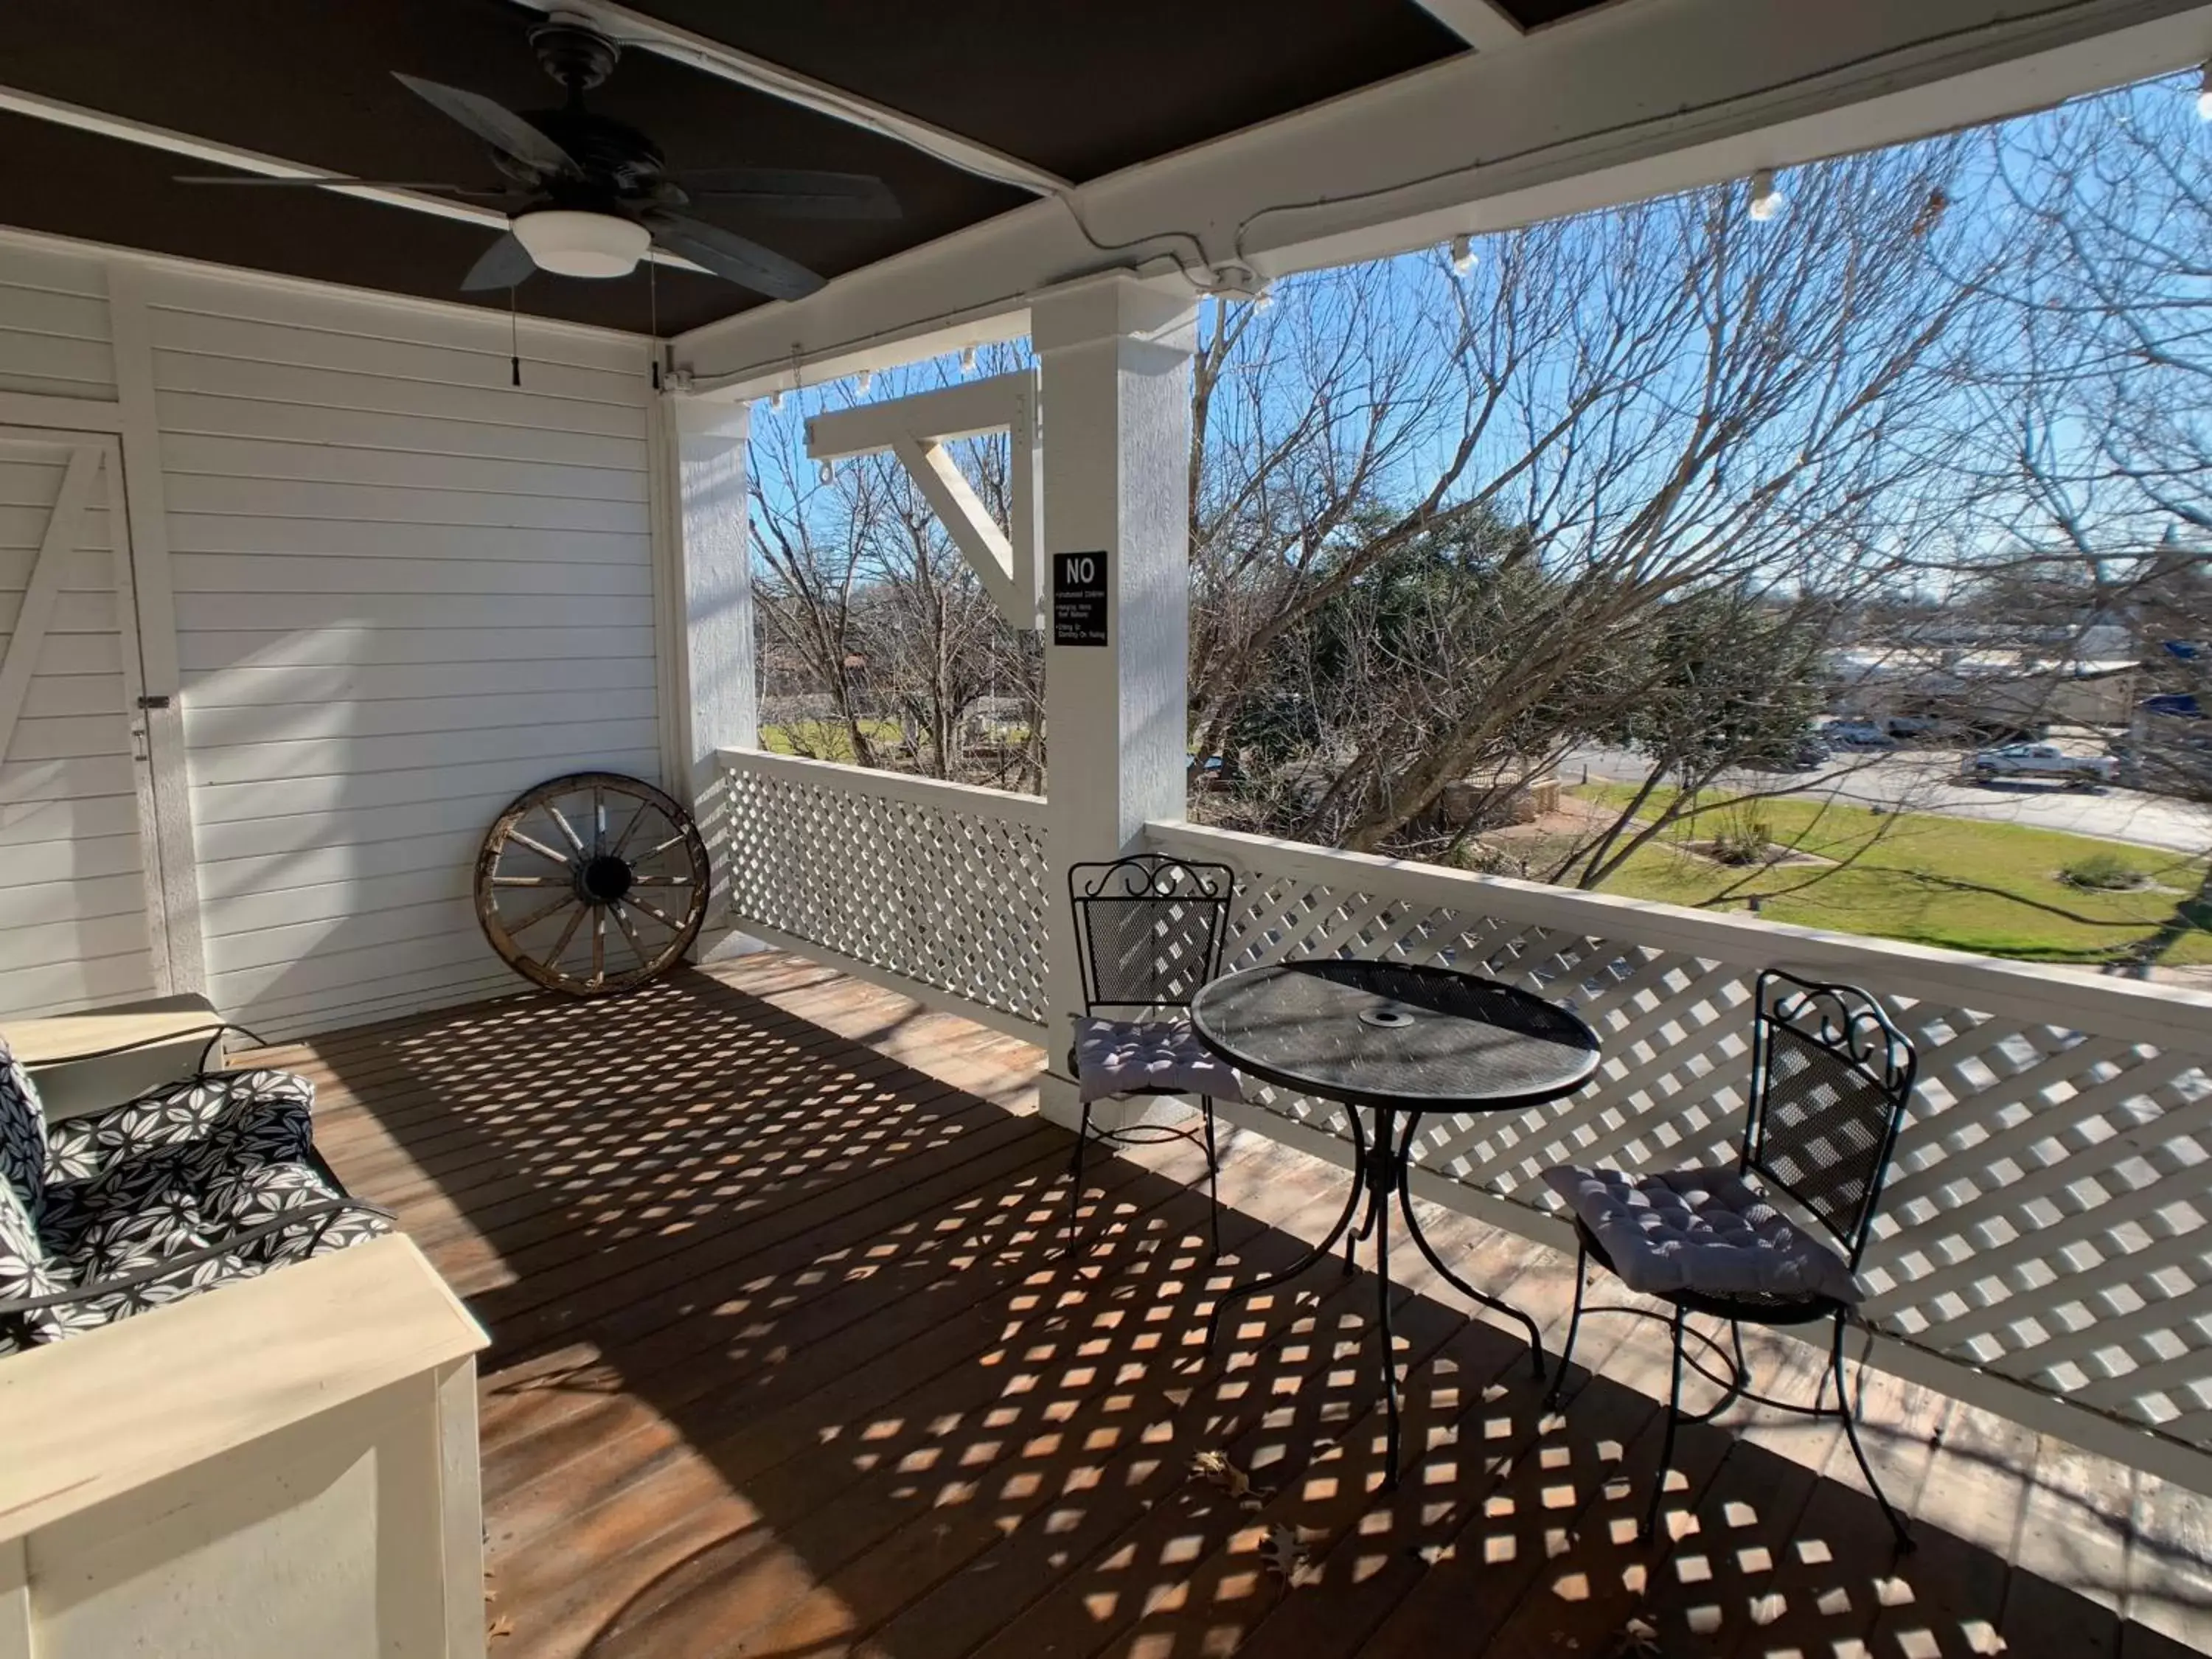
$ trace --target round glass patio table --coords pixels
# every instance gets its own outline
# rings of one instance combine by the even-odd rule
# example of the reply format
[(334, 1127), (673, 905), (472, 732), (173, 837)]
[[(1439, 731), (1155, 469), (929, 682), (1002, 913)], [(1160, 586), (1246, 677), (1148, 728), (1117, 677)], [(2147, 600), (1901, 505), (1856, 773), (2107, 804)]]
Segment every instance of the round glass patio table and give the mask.
[[(1442, 966), (1331, 958), (1285, 963), (1229, 974), (1202, 987), (1189, 1008), (1193, 1030), (1203, 1043), (1237, 1069), (1279, 1086), (1345, 1104), (1355, 1142), (1354, 1178), (1343, 1210), (1325, 1238), (1285, 1270), (1224, 1293), (1208, 1322), (1209, 1352), (1230, 1304), (1279, 1285), (1310, 1270), (1344, 1240), (1347, 1272), (1358, 1242), (1374, 1237), (1388, 1433), (1386, 1485), (1395, 1487), (1399, 1475), (1399, 1408), (1390, 1323), (1389, 1214), (1393, 1196), (1407, 1232), (1427, 1261), (1449, 1284), (1526, 1327), (1536, 1376), (1541, 1381), (1545, 1367), (1539, 1329), (1526, 1313), (1461, 1279), (1425, 1237), (1407, 1186), (1411, 1147), (1423, 1115), (1524, 1109), (1568, 1095), (1590, 1080), (1601, 1057), (1598, 1036), (1570, 1010), (1513, 987)], [(1364, 1194), (1367, 1213), (1352, 1231)], [(1371, 1133), (1362, 1121), (1362, 1110), (1373, 1114)]]

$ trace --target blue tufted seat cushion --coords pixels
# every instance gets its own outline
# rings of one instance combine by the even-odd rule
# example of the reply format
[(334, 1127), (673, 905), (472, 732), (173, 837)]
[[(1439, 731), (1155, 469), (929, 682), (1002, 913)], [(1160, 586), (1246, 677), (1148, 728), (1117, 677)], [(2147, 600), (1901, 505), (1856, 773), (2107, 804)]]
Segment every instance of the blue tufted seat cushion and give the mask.
[(1708, 1296), (1858, 1302), (1863, 1295), (1844, 1259), (1834, 1250), (1795, 1224), (1734, 1170), (1695, 1169), (1631, 1176), (1614, 1171), (1565, 1167), (1546, 1170), (1543, 1177), (1599, 1242), (1620, 1279), (1633, 1291), (1659, 1296), (1687, 1291)]
[(1139, 1091), (1187, 1093), (1237, 1102), (1244, 1098), (1237, 1074), (1198, 1039), (1187, 1019), (1124, 1022), (1085, 1017), (1076, 1021), (1075, 1059), (1079, 1097), (1086, 1102)]

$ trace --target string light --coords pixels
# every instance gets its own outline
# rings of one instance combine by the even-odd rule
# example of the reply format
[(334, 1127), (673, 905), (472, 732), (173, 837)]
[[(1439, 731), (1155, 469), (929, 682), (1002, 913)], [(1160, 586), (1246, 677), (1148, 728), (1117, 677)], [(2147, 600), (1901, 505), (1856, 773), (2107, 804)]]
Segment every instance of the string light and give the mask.
[(1473, 270), (1478, 262), (1478, 257), (1472, 249), (1470, 234), (1463, 233), (1454, 237), (1449, 245), (1449, 255), (1451, 266), (1455, 275), (1464, 276)]
[(869, 393), (872, 382), (872, 372), (863, 368), (856, 377), (856, 391), (858, 395), (865, 397)]
[(1749, 216), (1755, 221), (1765, 222), (1772, 219), (1783, 206), (1785, 199), (1777, 187), (1773, 169), (1761, 168), (1753, 174), (1750, 186)]
[(963, 349), (960, 355), (959, 363), (963, 374), (972, 374), (976, 371), (977, 362), (976, 347), (970, 345)]
[(2197, 103), (2197, 109), (2199, 118), (2212, 123), (2212, 59), (2208, 59), (2203, 66), (2202, 81)]
[(1251, 301), (1255, 308), (1263, 311), (1271, 307), (1274, 302), (1272, 281), (1262, 285)]
[(771, 392), (768, 401), (769, 409), (772, 411), (779, 411), (783, 408), (785, 398), (784, 392), (780, 388)]
[(833, 483), (834, 480), (832, 464), (826, 459), (820, 462), (818, 469), (818, 477), (820, 483), (825, 487)]

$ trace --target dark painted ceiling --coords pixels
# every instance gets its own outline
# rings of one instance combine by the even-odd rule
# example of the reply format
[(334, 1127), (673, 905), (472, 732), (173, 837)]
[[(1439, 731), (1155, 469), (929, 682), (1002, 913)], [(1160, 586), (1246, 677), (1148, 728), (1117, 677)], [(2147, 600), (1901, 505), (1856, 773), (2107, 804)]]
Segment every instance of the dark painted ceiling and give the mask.
[(732, 3), (732, 0), (643, 0), (635, 9), (847, 89), (1079, 182), (1246, 127), (1454, 54), (1463, 44), (1411, 0), (815, 0), (805, 4)]
[(1612, 0), (1492, 0), (1525, 30), (1556, 22), (1596, 9), (1604, 4), (1612, 3)]
[[(1410, 0), (647, 0), (639, 9), (1079, 180), (1203, 141), (1452, 55), (1460, 44)], [(393, 70), (477, 90), (526, 112), (558, 101), (525, 39), (538, 12), (497, 0), (9, 0), (0, 7), (0, 84), (361, 178), (501, 183), (478, 143), (392, 80)], [(465, 297), (457, 283), (492, 236), (489, 230), (309, 190), (210, 189), (173, 184), (172, 174), (212, 169), (157, 150), (18, 116), (0, 116), (0, 223), (287, 274), (506, 307), (506, 292)], [(590, 97), (592, 108), (647, 131), (675, 170), (738, 165), (819, 167), (880, 174), (904, 211), (891, 223), (810, 222), (721, 204), (699, 212), (833, 276), (1022, 204), (1026, 193), (964, 173), (903, 145), (635, 50)], [(606, 283), (536, 276), (519, 290), (526, 312), (641, 331), (648, 320), (643, 271)], [(664, 268), (655, 278), (659, 331), (666, 335), (769, 301), (734, 286)]]

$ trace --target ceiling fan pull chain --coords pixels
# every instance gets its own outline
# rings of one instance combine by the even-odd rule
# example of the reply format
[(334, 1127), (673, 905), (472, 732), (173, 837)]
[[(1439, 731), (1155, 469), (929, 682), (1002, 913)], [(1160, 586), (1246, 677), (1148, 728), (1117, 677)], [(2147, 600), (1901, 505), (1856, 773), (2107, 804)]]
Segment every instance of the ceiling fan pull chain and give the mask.
[(648, 253), (646, 262), (648, 281), (648, 311), (650, 344), (650, 382), (652, 389), (657, 392), (662, 389), (661, 360), (662, 349), (658, 333), (657, 310), (657, 284), (655, 263)]
[(516, 287), (511, 284), (509, 288), (510, 304), (511, 349), (511, 369), (512, 385), (518, 389), (522, 386), (519, 349), (519, 308)]

